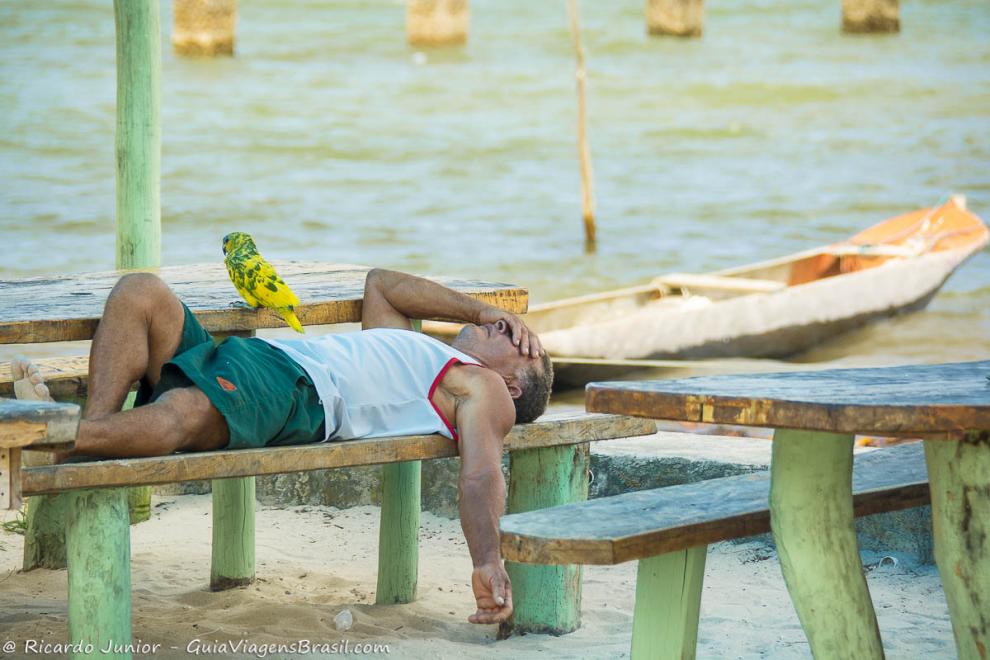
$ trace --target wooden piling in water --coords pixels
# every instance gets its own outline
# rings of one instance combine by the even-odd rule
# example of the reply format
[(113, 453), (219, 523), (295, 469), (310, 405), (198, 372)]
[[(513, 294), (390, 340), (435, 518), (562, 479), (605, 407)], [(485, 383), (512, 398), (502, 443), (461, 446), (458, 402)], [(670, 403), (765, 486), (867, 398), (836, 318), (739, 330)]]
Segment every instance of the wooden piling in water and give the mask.
[(888, 33), (899, 32), (900, 28), (899, 11), (899, 0), (842, 0), (842, 31), (848, 33)]
[(172, 42), (174, 52), (179, 55), (203, 56), (234, 55), (237, 9), (237, 0), (173, 0), (173, 27)]
[(647, 0), (646, 9), (646, 20), (648, 33), (652, 35), (665, 35), (683, 37), (698, 37), (702, 36), (703, 20), (703, 0)]
[(406, 27), (408, 43), (414, 46), (462, 45), (467, 42), (470, 15), (468, 0), (407, 0)]

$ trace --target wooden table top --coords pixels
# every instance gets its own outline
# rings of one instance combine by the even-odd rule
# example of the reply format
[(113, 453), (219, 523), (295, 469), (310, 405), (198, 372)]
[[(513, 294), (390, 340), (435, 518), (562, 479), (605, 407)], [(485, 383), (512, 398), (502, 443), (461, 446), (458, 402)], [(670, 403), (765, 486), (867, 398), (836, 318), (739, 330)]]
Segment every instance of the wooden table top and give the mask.
[(79, 405), (39, 401), (26, 401), (4, 398), (0, 398), (0, 448), (31, 448), (41, 446), (68, 445), (74, 442), (80, 416)]
[(586, 409), (590, 411), (684, 421), (896, 436), (955, 434), (969, 430), (990, 430), (990, 360), (947, 364), (736, 375), (669, 380), (632, 381), (588, 384), (586, 392)]
[[(0, 344), (33, 343), (90, 339), (94, 333), (109, 292), (124, 271), (109, 271), (5, 280), (0, 280)], [(276, 262), (272, 265), (302, 301), (295, 311), (303, 325), (333, 324), (360, 321), (365, 276), (370, 268), (366, 266), (309, 262)], [(231, 307), (231, 303), (243, 301), (229, 280), (224, 264), (219, 260), (214, 264), (167, 267), (150, 271), (161, 276), (194, 313), (208, 331), (245, 331), (261, 328), (284, 327), (285, 323), (271, 311)], [(447, 278), (431, 278), (440, 283), (514, 313), (525, 313), (528, 297), (526, 290), (513, 285)]]

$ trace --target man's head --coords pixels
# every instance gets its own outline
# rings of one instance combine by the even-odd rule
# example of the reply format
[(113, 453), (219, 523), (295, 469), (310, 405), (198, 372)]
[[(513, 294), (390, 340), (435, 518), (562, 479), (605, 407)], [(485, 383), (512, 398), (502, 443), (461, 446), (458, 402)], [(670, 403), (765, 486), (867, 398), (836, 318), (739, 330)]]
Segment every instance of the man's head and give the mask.
[(552, 363), (547, 353), (535, 358), (520, 354), (519, 348), (513, 343), (508, 324), (504, 320), (483, 325), (466, 325), (452, 343), (453, 347), (475, 358), (485, 366), (499, 373), (505, 381), (515, 406), (517, 423), (526, 423), (534, 420), (544, 412), (548, 403), (553, 379)]

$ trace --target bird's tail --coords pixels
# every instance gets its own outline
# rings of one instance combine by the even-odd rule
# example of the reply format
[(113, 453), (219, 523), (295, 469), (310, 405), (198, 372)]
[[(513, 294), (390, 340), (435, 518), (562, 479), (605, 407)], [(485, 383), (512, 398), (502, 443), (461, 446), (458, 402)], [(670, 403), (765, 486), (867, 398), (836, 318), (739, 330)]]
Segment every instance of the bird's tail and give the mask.
[(296, 331), (305, 334), (302, 326), (296, 315), (292, 309), (285, 308), (281, 308), (277, 310), (280, 315), (288, 324), (291, 327)]

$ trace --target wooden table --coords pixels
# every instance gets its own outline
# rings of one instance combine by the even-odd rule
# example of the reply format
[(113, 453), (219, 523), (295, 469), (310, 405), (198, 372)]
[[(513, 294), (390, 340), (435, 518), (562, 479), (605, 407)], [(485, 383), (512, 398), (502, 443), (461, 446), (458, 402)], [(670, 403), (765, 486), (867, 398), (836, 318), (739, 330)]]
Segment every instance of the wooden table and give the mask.
[[(110, 271), (0, 281), (0, 344), (33, 343), (91, 339), (94, 333), (110, 290), (124, 272)], [(284, 321), (270, 310), (254, 310), (230, 305), (242, 300), (233, 287), (220, 258), (215, 264), (179, 266), (149, 270), (160, 276), (190, 308), (209, 332), (248, 332), (263, 328), (285, 327)], [(279, 274), (302, 301), (295, 312), (303, 325), (334, 324), (360, 321), (365, 276), (369, 270), (367, 266), (310, 262), (272, 262)], [(524, 289), (511, 285), (450, 278), (432, 278), (440, 283), (514, 313), (525, 313), (529, 296)]]
[(875, 615), (861, 565), (852, 516), (851, 473), (854, 434), (924, 438), (932, 502), (935, 554), (948, 602), (959, 658), (987, 658), (990, 651), (990, 381), (990, 361), (951, 364), (694, 378), (684, 380), (598, 383), (587, 385), (586, 410), (682, 421), (774, 427), (770, 499), (772, 529), (787, 587), (816, 658), (882, 658), (883, 652)]
[(80, 416), (78, 405), (16, 400), (0, 398), (0, 509), (19, 508), (21, 503), (20, 488), (20, 454), (23, 449), (35, 449), (72, 448)]

